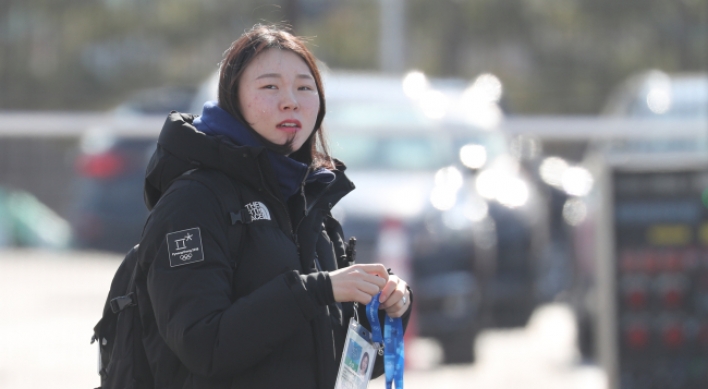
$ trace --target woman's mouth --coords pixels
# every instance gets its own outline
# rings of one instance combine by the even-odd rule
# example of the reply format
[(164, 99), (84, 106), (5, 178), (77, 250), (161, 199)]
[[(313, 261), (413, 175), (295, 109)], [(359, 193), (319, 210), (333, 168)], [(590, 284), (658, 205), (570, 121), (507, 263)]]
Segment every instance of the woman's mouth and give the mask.
[(299, 121), (295, 120), (286, 120), (281, 122), (275, 127), (284, 132), (293, 133), (299, 131), (301, 128), (301, 124)]

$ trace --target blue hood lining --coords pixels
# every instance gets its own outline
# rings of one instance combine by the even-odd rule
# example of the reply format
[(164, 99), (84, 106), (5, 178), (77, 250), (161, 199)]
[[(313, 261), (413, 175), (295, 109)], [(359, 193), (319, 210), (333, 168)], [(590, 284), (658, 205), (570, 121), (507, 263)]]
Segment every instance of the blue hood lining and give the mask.
[[(204, 104), (202, 115), (194, 118), (193, 125), (200, 131), (209, 135), (222, 135), (229, 139), (239, 146), (264, 147), (246, 126), (227, 112), (219, 107), (217, 102), (209, 101)], [(311, 171), (306, 164), (266, 149), (269, 161), (276, 174), (280, 189), (283, 196), (286, 200), (298, 192), (303, 182), (309, 183), (313, 182), (330, 183), (336, 178), (335, 174), (325, 168), (321, 168)]]

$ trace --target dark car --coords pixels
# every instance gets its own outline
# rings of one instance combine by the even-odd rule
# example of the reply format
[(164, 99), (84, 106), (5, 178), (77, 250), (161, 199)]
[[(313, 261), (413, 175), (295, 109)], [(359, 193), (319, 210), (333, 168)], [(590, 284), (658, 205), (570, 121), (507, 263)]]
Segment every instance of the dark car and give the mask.
[[(72, 211), (72, 223), (75, 233), (76, 247), (125, 253), (139, 241), (144, 223), (148, 213), (143, 201), (142, 190), (145, 171), (150, 154), (154, 151), (156, 140), (156, 128), (141, 137), (116, 134), (116, 129), (96, 129), (88, 133), (82, 139), (80, 152), (76, 160), (75, 201)], [(148, 121), (159, 128), (161, 121)]]
[(545, 196), (537, 184), (509, 149), (509, 143), (504, 135), (498, 131), (488, 131), (471, 128), (456, 128), (456, 142), (459, 146), (461, 170), (466, 172), (465, 177), (468, 187), (461, 200), (463, 204), (484, 201), (490, 225), (489, 231), (495, 243), (493, 255), (481, 258), (482, 262), (476, 263), (475, 269), (482, 293), (483, 326), (488, 327), (517, 327), (524, 326), (536, 305), (544, 300), (543, 267), (549, 241), (548, 211)]
[(437, 339), (442, 345), (445, 363), (471, 362), (474, 358), (473, 340), (482, 328), (523, 326), (539, 301), (538, 282), (540, 259), (547, 243), (547, 219), (545, 202), (537, 187), (510, 152), (508, 139), (494, 127), (501, 114), (497, 106), (485, 100), (478, 106), (480, 89), (495, 85), (493, 75), (483, 75), (470, 85), (458, 80), (428, 80), (427, 91), (431, 98), (410, 96), (405, 93), (406, 80), (419, 74), (402, 78), (355, 74), (337, 74), (325, 80), (334, 93), (328, 94), (328, 127), (333, 143), (333, 154), (349, 164), (348, 173), (359, 187), (334, 209), (344, 221), (345, 233), (355, 235), (359, 241), (359, 260), (382, 262), (409, 273), (416, 289), (416, 318), (420, 335)]
[[(415, 286), (415, 326), (420, 336), (435, 338), (442, 344), (445, 362), (469, 362), (473, 360), (473, 340), (479, 330), (479, 308), (481, 297), (474, 269), (475, 252), (482, 252), (485, 244), (482, 234), (485, 222), (480, 219), (467, 221), (465, 226), (475, 230), (478, 239), (473, 239), (468, 230), (446, 222), (445, 212), (441, 211), (451, 196), (455, 196), (463, 180), (462, 172), (453, 165), (457, 159), (457, 144), (438, 117), (437, 107), (422, 107), (404, 92), (404, 77), (349, 73), (336, 73), (325, 76), (325, 86), (328, 90), (328, 116), (325, 122), (331, 142), (332, 155), (347, 163), (347, 174), (358, 187), (333, 208), (333, 214), (341, 220), (346, 234), (357, 238), (357, 260), (361, 262), (380, 262), (391, 268)], [(435, 93), (460, 87), (452, 80), (433, 80)]]
[(148, 160), (155, 147), (157, 136), (167, 114), (172, 110), (187, 112), (197, 91), (197, 87), (183, 86), (172, 86), (142, 90), (110, 112), (103, 127), (91, 129), (82, 136), (76, 158), (75, 201), (73, 206), (71, 220), (75, 233), (76, 247), (125, 253), (139, 241), (144, 223), (148, 213), (143, 201), (142, 191), (144, 175)]

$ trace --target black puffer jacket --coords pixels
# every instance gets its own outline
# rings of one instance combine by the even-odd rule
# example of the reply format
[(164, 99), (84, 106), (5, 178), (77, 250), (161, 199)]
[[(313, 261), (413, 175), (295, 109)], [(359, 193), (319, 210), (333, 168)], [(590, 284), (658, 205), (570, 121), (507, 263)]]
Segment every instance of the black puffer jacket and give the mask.
[[(353, 303), (334, 303), (328, 272), (350, 264), (340, 225), (330, 215), (329, 209), (354, 187), (341, 170), (335, 171), (336, 179), (330, 184), (313, 183), (303, 187), (302, 193), (286, 202), (279, 193), (277, 180), (263, 148), (237, 146), (224, 139), (205, 135), (191, 126), (192, 116), (173, 112), (168, 118), (158, 140), (158, 146), (148, 168), (145, 187), (146, 203), (152, 211), (139, 246), (140, 272), (136, 282), (141, 316), (144, 328), (143, 339), (157, 388), (333, 388), (348, 323), (353, 314)], [(239, 258), (230, 258), (227, 234), (230, 220), (222, 213), (217, 197), (200, 182), (180, 180), (163, 196), (174, 179), (194, 168), (217, 170), (228, 176), (239, 191), (243, 205), (250, 204), (262, 218), (245, 225)], [(378, 376), (384, 371), (379, 359), (373, 373)], [(362, 306), (360, 320), (368, 327)]]

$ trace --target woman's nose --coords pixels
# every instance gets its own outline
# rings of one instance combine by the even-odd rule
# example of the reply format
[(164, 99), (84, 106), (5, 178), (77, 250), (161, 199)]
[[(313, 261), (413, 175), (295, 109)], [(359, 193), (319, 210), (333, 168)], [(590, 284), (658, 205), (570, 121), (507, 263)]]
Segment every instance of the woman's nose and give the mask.
[(284, 92), (282, 97), (281, 98), (280, 108), (284, 110), (297, 110), (299, 106), (299, 105), (295, 96), (292, 92)]

